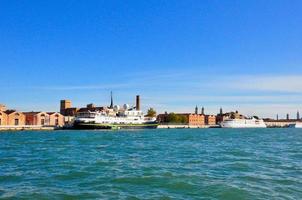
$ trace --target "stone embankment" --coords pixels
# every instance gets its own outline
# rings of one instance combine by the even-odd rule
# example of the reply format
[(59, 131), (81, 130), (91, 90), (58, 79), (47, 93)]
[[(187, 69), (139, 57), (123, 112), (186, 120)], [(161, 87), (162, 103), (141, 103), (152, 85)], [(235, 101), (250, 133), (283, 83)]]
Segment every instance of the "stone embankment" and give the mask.
[(190, 125), (160, 125), (156, 128), (163, 129), (176, 129), (191, 128), (218, 128), (221, 126), (217, 125), (210, 125), (212, 126), (206, 125), (202, 126)]
[(55, 127), (47, 127), (43, 126), (31, 125), (22, 125), (20, 126), (0, 126), (0, 131), (13, 131), (28, 130), (54, 130), (57, 128)]

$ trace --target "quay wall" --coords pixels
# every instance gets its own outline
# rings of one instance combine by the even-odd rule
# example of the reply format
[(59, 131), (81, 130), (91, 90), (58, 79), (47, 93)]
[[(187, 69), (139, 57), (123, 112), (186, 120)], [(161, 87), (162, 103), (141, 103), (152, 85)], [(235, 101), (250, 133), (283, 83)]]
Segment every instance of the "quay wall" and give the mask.
[(17, 126), (3, 125), (5, 126), (0, 126), (0, 131), (12, 131), (29, 130), (54, 130), (57, 128), (53, 127), (47, 127), (36, 125), (23, 125)]
[(199, 128), (217, 128), (220, 126), (216, 125), (215, 126), (211, 125), (204, 125), (200, 126), (194, 125), (160, 125), (156, 128), (161, 129), (174, 129), (189, 128), (196, 128), (194, 129)]

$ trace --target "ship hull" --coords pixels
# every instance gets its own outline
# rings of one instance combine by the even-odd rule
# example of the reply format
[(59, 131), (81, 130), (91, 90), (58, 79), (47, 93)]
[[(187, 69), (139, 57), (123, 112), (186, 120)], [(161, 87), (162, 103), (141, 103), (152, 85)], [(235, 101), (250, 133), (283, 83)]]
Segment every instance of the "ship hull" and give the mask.
[(153, 123), (137, 124), (107, 124), (89, 123), (75, 123), (72, 128), (74, 129), (83, 130), (88, 130), (105, 129), (156, 129), (158, 125), (157, 123)]
[(264, 120), (258, 120), (240, 119), (234, 119), (232, 120), (228, 120), (224, 121), (220, 124), (222, 128), (267, 128), (267, 127), (263, 121)]

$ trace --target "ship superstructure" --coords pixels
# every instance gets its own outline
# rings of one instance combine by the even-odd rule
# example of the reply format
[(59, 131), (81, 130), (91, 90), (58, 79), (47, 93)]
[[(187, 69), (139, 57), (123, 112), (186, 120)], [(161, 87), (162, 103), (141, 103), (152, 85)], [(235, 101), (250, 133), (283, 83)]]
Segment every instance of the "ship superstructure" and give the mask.
[(157, 128), (156, 117), (145, 117), (143, 113), (140, 109), (140, 98), (138, 95), (136, 98), (136, 106), (130, 106), (127, 104), (125, 104), (121, 107), (117, 105), (113, 106), (112, 94), (111, 97), (111, 102), (110, 106), (102, 110), (81, 112), (77, 113), (74, 124), (74, 128), (83, 129), (103, 129), (126, 128)]

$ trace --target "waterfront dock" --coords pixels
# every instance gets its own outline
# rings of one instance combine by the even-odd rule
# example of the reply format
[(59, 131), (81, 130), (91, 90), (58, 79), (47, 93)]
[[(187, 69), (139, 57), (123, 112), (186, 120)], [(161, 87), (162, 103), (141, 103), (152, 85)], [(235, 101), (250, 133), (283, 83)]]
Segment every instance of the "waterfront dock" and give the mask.
[(0, 126), (0, 131), (13, 131), (30, 130), (54, 130), (58, 128), (55, 127), (35, 125), (21, 125), (17, 126), (9, 125), (2, 125), (4, 126)]
[(172, 124), (174, 125), (160, 125), (156, 128), (161, 129), (183, 129), (194, 128), (192, 129), (201, 128), (218, 128), (221, 126), (217, 125), (205, 125), (201, 126), (193, 125), (178, 125)]

